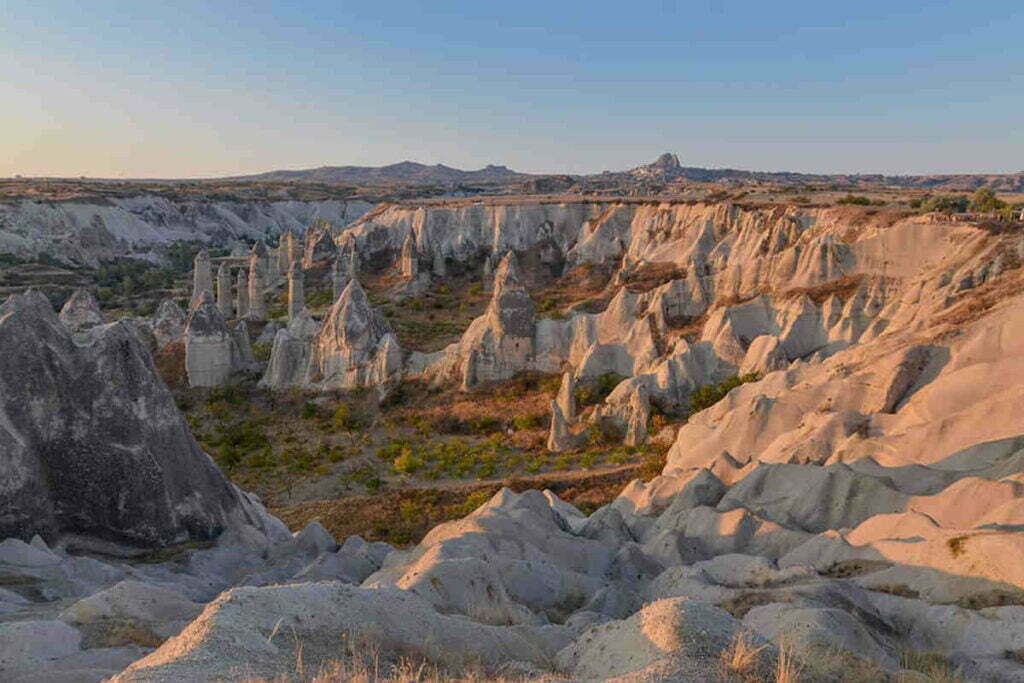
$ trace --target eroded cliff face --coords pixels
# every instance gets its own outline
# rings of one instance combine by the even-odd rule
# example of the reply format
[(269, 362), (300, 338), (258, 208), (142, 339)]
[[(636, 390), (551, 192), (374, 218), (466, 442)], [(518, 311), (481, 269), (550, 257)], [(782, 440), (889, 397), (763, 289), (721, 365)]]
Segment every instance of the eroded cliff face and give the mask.
[[(408, 234), (413, 234), (419, 256), (426, 265), (440, 260), (463, 269), (478, 269), (484, 255), (535, 252), (538, 261), (553, 268), (621, 261), (626, 269), (649, 263), (666, 263), (695, 268), (697, 276), (750, 261), (759, 262), (758, 268), (724, 278), (722, 295), (742, 296), (751, 286), (784, 283), (791, 287), (807, 286), (849, 268), (850, 255), (843, 243), (873, 223), (845, 209), (781, 207), (746, 208), (730, 203), (596, 202), (469, 204), (449, 206), (388, 206), (368, 214), (345, 229), (343, 238), (355, 240), (364, 263), (374, 266), (394, 262)], [(892, 223), (891, 216), (881, 216), (875, 224)]]
[(41, 252), (63, 262), (81, 265), (94, 265), (100, 260), (129, 255), (144, 256), (155, 247), (181, 240), (193, 240), (218, 244), (228, 244), (238, 240), (254, 240), (291, 230), (300, 233), (314, 221), (321, 220), (341, 226), (363, 215), (373, 205), (362, 200), (288, 201), (258, 202), (236, 201), (178, 201), (151, 195), (93, 201), (44, 202), (25, 200), (0, 204), (0, 253), (9, 253), (24, 259), (36, 259)]

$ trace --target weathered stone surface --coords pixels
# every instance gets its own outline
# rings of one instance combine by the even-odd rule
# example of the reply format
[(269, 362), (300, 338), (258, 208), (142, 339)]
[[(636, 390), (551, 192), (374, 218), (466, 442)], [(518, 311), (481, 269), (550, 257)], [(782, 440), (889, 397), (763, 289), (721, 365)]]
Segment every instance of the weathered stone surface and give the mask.
[(248, 319), (256, 321), (265, 321), (267, 317), (266, 298), (265, 291), (267, 282), (266, 269), (263, 261), (254, 253), (250, 259), (249, 265), (248, 288), (248, 296), (249, 302)]
[(307, 380), (312, 341), (320, 329), (320, 325), (310, 315), (308, 309), (304, 308), (295, 319), (289, 321), (287, 327), (278, 330), (273, 340), (271, 357), (264, 375), (260, 382), (261, 386), (278, 389), (303, 386)]
[[(236, 588), (222, 595), (178, 636), (113, 679), (118, 683), (133, 681), (169, 681), (240, 677), (239, 663), (244, 662), (245, 674), (272, 677), (294, 671), (297, 643), (302, 643), (302, 658), (314, 671), (320, 661), (339, 657), (339, 634), (380, 649), (384, 655), (417, 653), (446, 666), (462, 666), (467, 660), (495, 666), (511, 661), (523, 661), (542, 666), (548, 655), (539, 629), (511, 629), (474, 623), (462, 618), (438, 614), (421, 598), (401, 591), (369, 590), (334, 582), (260, 588)], [(277, 627), (288, 622), (287, 630)]]
[(411, 232), (403, 243), (401, 253), (401, 273), (404, 278), (409, 279), (414, 279), (418, 277), (419, 269), (418, 257), (414, 237)]
[(181, 340), (184, 336), (187, 317), (185, 313), (173, 299), (164, 299), (158, 308), (153, 318), (151, 328), (159, 348)]
[(88, 341), (75, 343), (41, 294), (33, 292), (11, 297), (0, 306), (0, 346), (6, 350), (0, 358), (0, 456), (6, 476), (0, 495), (0, 535), (28, 539), (37, 533), (51, 540), (69, 532), (132, 545), (153, 546), (184, 540), (215, 538), (244, 507), (236, 492), (194, 440), (169, 391), (157, 375), (150, 356), (123, 322), (95, 328)]
[(212, 270), (212, 266), (207, 249), (201, 249), (197, 254), (193, 261), (193, 287), (191, 301), (190, 305), (194, 305), (199, 299), (203, 292), (209, 292), (212, 294), (214, 290)]
[(337, 253), (337, 247), (334, 237), (334, 228), (328, 221), (318, 220), (310, 224), (306, 231), (304, 241), (305, 245), (302, 260), (303, 267), (311, 268), (334, 259)]
[(61, 309), (59, 316), (60, 321), (73, 332), (80, 331), (106, 323), (106, 321), (93, 294), (88, 289), (78, 288), (74, 292)]
[(386, 319), (374, 310), (358, 280), (352, 280), (332, 307), (312, 343), (307, 382), (325, 388), (378, 387), (384, 390), (399, 379), (402, 371), (402, 353)]
[(558, 401), (551, 401), (551, 422), (547, 444), (548, 451), (559, 452), (574, 449), (576, 442), (569, 430), (568, 425)]
[[(482, 382), (506, 379), (518, 372), (528, 368), (534, 352), (535, 307), (519, 277), (518, 267), (514, 253), (510, 251), (502, 260), (495, 274), (493, 295), (486, 314), (472, 323), (459, 344), (458, 357), (464, 359), (461, 368), (462, 386), (472, 387)], [(477, 360), (472, 364), (466, 361), (475, 351)]]
[(293, 262), (287, 273), (288, 283), (288, 315), (289, 321), (294, 320), (305, 309), (304, 290), (304, 273), (299, 263)]
[(214, 387), (224, 385), (238, 365), (238, 358), (235, 341), (232, 334), (208, 290), (202, 294), (190, 311), (185, 330), (186, 367), (190, 386)]
[(232, 288), (231, 273), (229, 264), (225, 262), (219, 266), (217, 274), (217, 281), (216, 302), (222, 316), (226, 319), (231, 319), (235, 310), (235, 303), (232, 296)]
[(245, 269), (239, 269), (237, 275), (235, 291), (235, 309), (237, 317), (241, 319), (248, 317), (250, 313), (249, 306), (249, 285), (247, 273)]

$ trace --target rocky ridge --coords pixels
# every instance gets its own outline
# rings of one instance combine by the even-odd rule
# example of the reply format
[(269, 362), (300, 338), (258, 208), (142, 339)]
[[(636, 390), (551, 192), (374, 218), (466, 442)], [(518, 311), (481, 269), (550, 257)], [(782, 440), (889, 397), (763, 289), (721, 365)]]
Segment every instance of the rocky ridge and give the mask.
[(374, 205), (363, 200), (284, 201), (243, 201), (175, 200), (160, 196), (144, 195), (54, 202), (23, 199), (0, 203), (0, 252), (26, 259), (36, 259), (40, 253), (68, 264), (95, 266), (101, 261), (124, 256), (152, 257), (155, 248), (181, 240), (193, 240), (221, 245), (279, 235), (288, 231), (302, 232), (314, 220), (324, 220), (341, 226), (359, 217)]

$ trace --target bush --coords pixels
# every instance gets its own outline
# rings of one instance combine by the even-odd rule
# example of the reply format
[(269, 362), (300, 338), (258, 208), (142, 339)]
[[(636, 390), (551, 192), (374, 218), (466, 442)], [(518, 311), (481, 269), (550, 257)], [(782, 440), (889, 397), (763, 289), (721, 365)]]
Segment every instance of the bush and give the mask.
[(971, 198), (971, 209), (976, 212), (985, 213), (997, 211), (1006, 207), (1006, 203), (999, 199), (991, 188), (986, 186), (978, 189)]
[(615, 422), (607, 418), (603, 418), (589, 426), (587, 430), (587, 437), (588, 443), (592, 446), (601, 446), (608, 445), (620, 442), (623, 437), (621, 429), (617, 426)]
[(757, 373), (751, 373), (744, 375), (731, 377), (717, 384), (702, 386), (690, 395), (690, 414), (695, 414), (715, 404), (727, 395), (732, 389), (749, 382), (757, 381), (761, 376)]
[(333, 422), (336, 427), (343, 431), (352, 431), (366, 427), (368, 422), (366, 415), (360, 411), (352, 408), (348, 403), (340, 403), (336, 409), (333, 416)]
[(613, 372), (609, 372), (602, 375), (595, 379), (588, 382), (583, 386), (577, 388), (576, 393), (577, 404), (581, 407), (593, 405), (603, 402), (619, 383), (620, 383), (626, 378)]
[(844, 197), (840, 199), (836, 202), (841, 205), (851, 205), (866, 206), (871, 205), (871, 201), (868, 197), (852, 195), (853, 194), (848, 194)]
[(945, 196), (927, 197), (921, 201), (920, 208), (928, 212), (963, 213), (967, 211), (970, 205), (970, 199), (964, 195), (952, 195), (950, 196)]
[(518, 416), (513, 419), (513, 424), (518, 431), (542, 429), (546, 427), (549, 419), (546, 414), (534, 413), (530, 414), (522, 415)]

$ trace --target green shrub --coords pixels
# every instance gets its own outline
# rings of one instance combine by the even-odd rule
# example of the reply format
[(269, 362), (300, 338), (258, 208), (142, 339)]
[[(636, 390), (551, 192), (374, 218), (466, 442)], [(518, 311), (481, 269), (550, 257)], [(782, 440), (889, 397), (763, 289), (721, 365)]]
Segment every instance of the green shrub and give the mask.
[(272, 351), (272, 344), (268, 343), (263, 343), (259, 344), (253, 344), (252, 347), (254, 358), (259, 361), (267, 361), (270, 359)]
[(333, 416), (333, 423), (336, 428), (343, 431), (352, 431), (366, 427), (368, 423), (367, 417), (363, 412), (356, 409), (346, 403), (340, 403), (335, 410)]
[(844, 197), (839, 199), (837, 203), (841, 205), (857, 205), (864, 206), (871, 205), (871, 201), (868, 197), (852, 195), (853, 194), (848, 194)]
[(310, 402), (306, 402), (301, 409), (301, 416), (303, 419), (312, 420), (320, 417), (320, 408), (316, 403)]
[(971, 198), (971, 209), (977, 212), (986, 213), (1000, 210), (1006, 207), (1006, 203), (999, 199), (990, 187), (985, 186), (978, 189)]
[(578, 387), (576, 391), (576, 399), (579, 406), (584, 407), (597, 404), (603, 402), (619, 383), (620, 383), (626, 378), (613, 372), (609, 372), (602, 375), (594, 379), (587, 382), (582, 386)]
[(513, 424), (518, 431), (542, 429), (546, 427), (549, 420), (549, 416), (541, 413), (531, 413), (529, 414), (516, 416), (513, 420)]
[(727, 395), (732, 389), (749, 382), (757, 381), (761, 376), (757, 373), (749, 373), (745, 375), (731, 377), (717, 384), (702, 386), (690, 395), (690, 414), (694, 414), (715, 404)]
[(614, 421), (606, 418), (604, 418), (592, 424), (587, 429), (587, 441), (590, 446), (603, 446), (618, 443), (623, 437), (622, 431)]

